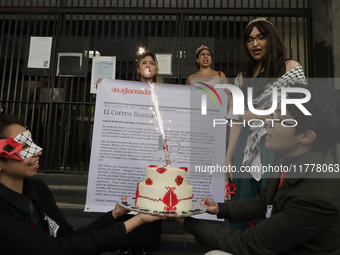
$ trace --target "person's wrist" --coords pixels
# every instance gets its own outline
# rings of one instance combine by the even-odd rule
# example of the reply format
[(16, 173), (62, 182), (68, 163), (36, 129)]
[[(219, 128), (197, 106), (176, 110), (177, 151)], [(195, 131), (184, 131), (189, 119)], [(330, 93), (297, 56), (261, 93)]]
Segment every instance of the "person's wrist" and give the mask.
[(117, 208), (114, 208), (112, 212), (112, 214), (114, 218), (114, 219), (118, 219), (120, 217), (124, 214), (121, 210), (120, 212)]
[(141, 214), (137, 214), (139, 215), (136, 215), (136, 218), (138, 225), (144, 225), (142, 224), (146, 223), (143, 219)]
[(117, 217), (115, 209), (112, 210), (112, 215), (114, 219), (117, 219)]

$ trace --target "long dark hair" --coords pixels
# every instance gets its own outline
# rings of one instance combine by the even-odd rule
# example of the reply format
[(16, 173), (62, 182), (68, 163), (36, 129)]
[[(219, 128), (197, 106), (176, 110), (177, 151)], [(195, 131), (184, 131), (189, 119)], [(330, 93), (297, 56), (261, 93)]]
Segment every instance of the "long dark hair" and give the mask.
[[(248, 38), (254, 27), (256, 27), (262, 35), (263, 34), (267, 39), (267, 48), (266, 53), (263, 60), (262, 69), (264, 69), (264, 73), (262, 77), (265, 77), (256, 88), (255, 93), (259, 94), (263, 91), (266, 86), (271, 78), (277, 78), (283, 75), (286, 69), (285, 64), (287, 53), (284, 45), (280, 39), (278, 35), (277, 31), (273, 25), (267, 22), (263, 21), (257, 21), (250, 24), (245, 30), (243, 34), (243, 53), (242, 70), (242, 74), (243, 78), (251, 78), (253, 77), (256, 64), (256, 62), (250, 54), (247, 47), (246, 42)], [(246, 93), (248, 85), (246, 79), (242, 87), (243, 92)]]

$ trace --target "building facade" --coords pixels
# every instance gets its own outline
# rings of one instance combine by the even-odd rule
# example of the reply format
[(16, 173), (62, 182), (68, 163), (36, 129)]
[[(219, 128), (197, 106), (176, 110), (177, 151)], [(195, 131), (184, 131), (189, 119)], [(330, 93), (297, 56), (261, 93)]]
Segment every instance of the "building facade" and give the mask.
[[(171, 84), (185, 84), (187, 77), (197, 71), (195, 63), (195, 51), (201, 44), (208, 45), (213, 52), (213, 68), (224, 72), (231, 83), (240, 70), (240, 47), (242, 32), (249, 21), (257, 17), (268, 17), (275, 25), (287, 49), (288, 57), (299, 61), (308, 77), (334, 77), (334, 65), (331, 14), (339, 11), (331, 11), (332, 1), (298, 0), (107, 0), (9, 0), (0, 2), (0, 68), (1, 72), (0, 91), (0, 106), (3, 113), (12, 113), (20, 116), (31, 131), (36, 143), (44, 147), (44, 156), (41, 161), (41, 171), (87, 172), (89, 163), (96, 96), (90, 93), (92, 61), (94, 56), (116, 56), (116, 79), (133, 80), (136, 75), (135, 61), (138, 48), (145, 47), (155, 53), (171, 54), (172, 65), (172, 74), (162, 76), (165, 82)], [(29, 60), (32, 38), (51, 38), (50, 62), (43, 68), (32, 67)]]

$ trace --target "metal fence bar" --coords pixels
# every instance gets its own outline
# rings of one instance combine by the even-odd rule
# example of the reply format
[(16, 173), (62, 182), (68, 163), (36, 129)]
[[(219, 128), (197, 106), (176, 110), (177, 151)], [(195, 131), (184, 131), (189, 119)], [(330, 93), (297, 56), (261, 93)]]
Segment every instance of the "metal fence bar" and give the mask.
[(300, 62), (300, 48), (299, 41), (300, 43), (299, 36), (300, 38), (299, 29), (299, 19), (298, 17), (294, 17), (296, 18), (296, 36), (297, 34), (296, 39), (296, 44), (297, 48), (296, 46), (297, 52), (297, 61)]
[[(10, 36), (10, 32), (12, 25), (12, 13), (10, 16), (8, 28), (7, 38), (5, 51), (4, 62), (3, 75), (2, 84), (2, 94), (4, 94), (4, 87), (6, 74), (7, 64), (7, 60), (9, 49), (8, 51), (9, 46)], [(9, 95), (10, 85), (9, 83), (7, 87), (8, 89), (8, 90), (6, 98), (7, 102), (9, 99)], [(5, 111), (7, 114), (8, 110), (8, 103), (6, 103), (5, 106)], [(10, 82), (9, 80), (8, 82)]]
[[(233, 37), (234, 49), (238, 48), (237, 47), (238, 43), (236, 31), (237, 31), (237, 25), (235, 21), (236, 20), (236, 16), (233, 16)], [(236, 64), (237, 54), (236, 50), (235, 49), (234, 54), (233, 73), (234, 78), (237, 74), (236, 68), (237, 68)], [(243, 28), (241, 24), (241, 26), (241, 31)]]
[[(66, 124), (65, 117), (65, 104), (55, 104), (55, 109), (56, 113), (55, 116), (56, 116), (54, 124), (57, 140), (55, 141), (58, 146), (57, 147), (57, 159), (56, 170), (66, 170), (65, 165), (65, 160), (64, 155), (63, 153), (65, 149), (64, 147), (64, 143), (67, 136), (67, 131), (68, 121)], [(68, 20), (69, 14), (66, 14), (62, 16), (62, 30), (61, 35), (63, 38), (67, 37), (67, 32), (71, 30), (70, 29), (68, 25)], [(66, 78), (61, 78), (59, 75), (58, 80), (58, 85), (57, 87), (60, 91), (63, 87), (64, 89), (64, 94), (65, 96), (66, 84)], [(57, 117), (60, 113), (60, 117), (58, 120)], [(64, 99), (66, 102), (66, 97)], [(53, 93), (52, 91), (52, 95), (53, 97)], [(62, 84), (63, 81), (63, 86)]]
[(307, 64), (309, 61), (307, 63), (307, 46), (306, 48), (307, 44), (306, 25), (307, 24), (306, 19), (308, 18), (304, 17), (303, 18), (303, 26), (302, 24), (303, 30), (303, 37), (304, 45), (303, 49), (304, 55), (303, 53), (304, 58), (304, 62), (305, 64), (304, 69), (307, 75), (308, 75), (309, 65)]
[[(198, 37), (203, 40), (214, 39), (214, 60), (215, 68), (225, 72), (228, 78), (234, 78), (239, 71), (240, 53), (240, 40), (245, 24), (254, 16), (262, 16), (259, 8), (278, 5), (278, 0), (274, 2), (260, 1), (256, 3), (257, 7), (249, 10), (251, 2), (246, 0), (241, 2), (216, 0), (212, 2), (200, 1), (144, 1), (142, 8), (132, 1), (109, 1), (110, 6), (116, 5), (117, 9), (109, 10), (102, 1), (95, 1), (90, 4), (91, 8), (79, 8), (80, 0), (67, 3), (68, 8), (55, 1), (59, 8), (51, 8), (24, 10), (19, 8), (15, 11), (4, 8), (0, 13), (1, 30), (0, 35), (0, 65), (3, 72), (1, 82), (0, 106), (4, 106), (5, 112), (12, 112), (21, 117), (32, 127), (33, 135), (44, 145), (44, 155), (41, 168), (50, 171), (87, 171), (89, 162), (93, 121), (93, 111), (96, 97), (90, 94), (91, 59), (86, 59), (86, 75), (77, 77), (62, 77), (55, 74), (57, 58), (54, 62), (51, 75), (24, 75), (23, 68), (24, 50), (16, 51), (17, 47), (22, 48), (31, 36), (52, 36), (55, 44), (52, 54), (56, 57), (60, 49), (61, 37), (81, 37), (89, 41), (87, 55), (92, 50), (101, 54), (117, 57), (117, 78), (129, 80), (135, 76), (134, 57), (136, 47), (140, 42), (146, 46), (151, 38), (170, 38), (175, 45), (177, 52), (173, 53), (173, 67), (178, 76), (164, 76), (167, 83), (185, 83), (183, 62), (188, 61), (194, 63), (194, 59), (188, 59), (188, 51), (185, 41)], [(310, 72), (310, 52), (306, 49), (310, 44), (310, 16), (306, 15), (306, 10), (292, 10), (296, 7), (302, 8), (300, 4), (291, 4), (289, 12), (279, 12), (273, 8), (262, 13), (275, 18), (276, 25), (281, 27), (278, 21), (282, 20), (282, 40), (289, 38), (288, 54), (304, 61), (306, 73)], [(40, 88), (45, 81), (50, 90), (64, 89), (64, 101), (42, 100), (38, 96)], [(149, 6), (168, 7), (173, 9), (168, 13), (164, 10), (157, 12)], [(200, 45), (191, 45), (189, 51), (194, 51)], [(226, 5), (230, 6), (231, 10), (218, 8)], [(195, 9), (192, 7), (203, 8), (207, 13)], [(21, 1), (27, 6), (33, 2)], [(137, 7), (125, 9), (133, 4)], [(45, 3), (40, 6), (54, 6)], [(300, 43), (304, 45), (303, 50), (300, 49)], [(288, 30), (285, 24), (288, 20)]]
[[(10, 93), (12, 88), (11, 79), (12, 81), (13, 67), (14, 56), (15, 50), (16, 36), (14, 36), (12, 40), (11, 47), (12, 47), (12, 51), (10, 59), (9, 71), (9, 75), (8, 80), (9, 81), (8, 86), (8, 97), (10, 97)], [(14, 17), (14, 31), (16, 32), (18, 25), (18, 20), (16, 17), (17, 14), (15, 14)], [(14, 112), (14, 104), (12, 104), (12, 115)], [(14, 83), (14, 91), (16, 90), (16, 86)], [(14, 92), (13, 95), (13, 101), (15, 97), (15, 96)], [(9, 51), (10, 53), (10, 50)]]
[[(21, 56), (21, 51), (18, 52), (17, 61), (17, 65), (15, 79), (15, 83), (14, 81), (15, 86), (14, 95), (17, 95), (18, 89), (17, 87), (19, 82), (18, 79), (20, 75), (20, 61), (22, 57)], [(20, 38), (19, 39), (19, 49), (23, 48), (22, 47), (23, 36), (24, 30), (24, 20), (21, 20)], [(19, 109), (19, 115), (20, 117), (20, 113), (21, 107), (20, 106), (21, 104), (20, 101), (18, 105)], [(21, 75), (22, 79), (22, 83), (24, 80), (24, 78), (22, 74)], [(24, 86), (21, 86), (21, 91), (19, 92), (22, 92), (22, 87)], [(22, 93), (19, 94), (22, 95)], [(1, 45), (0, 48), (1, 50)], [(0, 58), (1, 60), (1, 55)]]
[[(129, 80), (129, 56), (131, 55), (130, 51), (131, 52), (130, 44), (131, 40), (131, 14), (129, 14), (128, 23), (128, 28), (126, 32), (127, 36), (127, 41), (128, 39), (127, 46), (126, 63), (126, 71), (125, 80)], [(156, 31), (157, 29), (157, 21), (156, 23)]]
[[(168, 7), (183, 8), (188, 8), (192, 7), (197, 8), (206, 8), (204, 7), (214, 8), (218, 6), (223, 6), (223, 0), (162, 0), (164, 1), (156, 0), (142, 0), (144, 1), (139, 0), (134, 3), (133, 1), (129, 0), (86, 0), (82, 1), (78, 0), (63, 1), (57, 0), (20, 0), (16, 1), (12, 0), (4, 0), (0, 2), (0, 6), (9, 6), (38, 7), (58, 7), (62, 6), (67, 7), (88, 7), (92, 8), (107, 7), (136, 7), (134, 6), (145, 8), (155, 7), (160, 8)], [(239, 1), (235, 0), (230, 3), (230, 0), (224, 0), (228, 2), (226, 6), (229, 8), (234, 8), (239, 5), (245, 7), (265, 8), (265, 2), (270, 6), (272, 1), (276, 2), (279, 0), (253, 0), (254, 6), (251, 6), (250, 1), (251, 0), (247, 0), (248, 4), (245, 3), (246, 0), (241, 0)], [(298, 0), (294, 1), (294, 7), (290, 0), (289, 0), (288, 5), (293, 7), (291, 8), (301, 8), (300, 5), (301, 3), (304, 9), (305, 0)], [(283, 7), (285, 0), (281, 0), (281, 6)]]
[(290, 54), (289, 58), (293, 58), (292, 43), (292, 32), (291, 17), (288, 18), (289, 23), (289, 27), (288, 25), (289, 31), (289, 56)]
[[(226, 40), (229, 45), (230, 36), (230, 32), (229, 34), (230, 28), (229, 30), (230, 24), (230, 16), (227, 16), (226, 31), (226, 39), (228, 40)], [(230, 52), (228, 49), (227, 54), (227, 59), (226, 64), (227, 62), (227, 69), (226, 76), (228, 79), (230, 72)], [(222, 32), (223, 30), (223, 22), (221, 22), (221, 36), (223, 36)], [(226, 50), (227, 49), (224, 49), (224, 53)]]
[[(0, 114), (3, 110), (2, 103), (3, 99), (4, 85), (5, 71), (4, 73), (5, 68), (5, 66), (2, 73), (3, 73), (2, 83), (0, 93)], [(1, 22), (2, 24), (0, 38), (0, 49), (2, 49), (3, 45), (4, 38), (5, 26), (6, 21), (5, 19)], [(0, 50), (0, 61), (2, 58), (2, 50)]]
[[(85, 106), (83, 102), (81, 105), (72, 104), (76, 106), (77, 111), (79, 111), (79, 113), (76, 120), (77, 125), (75, 125), (75, 131), (78, 135), (73, 137), (77, 137), (77, 139), (74, 139), (74, 144), (77, 144), (77, 147), (75, 149), (74, 156), (76, 160), (77, 164), (77, 169), (80, 169), (81, 164), (82, 160), (81, 158), (83, 147), (82, 149), (83, 135), (83, 131), (85, 115)], [(78, 79), (76, 93), (76, 101), (81, 103), (84, 99), (82, 95), (82, 91), (83, 87), (81, 83), (81, 79), (79, 77)], [(86, 22), (86, 17), (85, 15), (81, 15), (80, 17), (82, 17), (81, 21), (81, 25), (82, 27), (80, 37), (85, 39), (85, 27), (87, 23)], [(87, 49), (88, 54), (90, 54), (90, 45)], [(79, 17), (79, 13), (78, 16)]]
[[(88, 108), (87, 111), (87, 121), (85, 120), (81, 123), (83, 127), (86, 126), (82, 124), (86, 121), (87, 127), (85, 138), (85, 156), (83, 159), (84, 161), (83, 166), (87, 169), (88, 169), (90, 156), (91, 144), (92, 134), (91, 129), (93, 120), (93, 111), (95, 103), (95, 99), (94, 95), (90, 95), (89, 92), (91, 88), (90, 80), (90, 78), (88, 82), (88, 76), (85, 76), (85, 79), (83, 88), (83, 98), (84, 102), (88, 101), (91, 103)], [(93, 38), (92, 30), (89, 30), (89, 36), (88, 34), (89, 39)], [(96, 45), (93, 46), (93, 50), (95, 53), (96, 49)], [(89, 46), (89, 51), (90, 53), (91, 45), (91, 41), (90, 41)], [(97, 33), (94, 34), (97, 35)], [(84, 113), (85, 115), (85, 110)]]

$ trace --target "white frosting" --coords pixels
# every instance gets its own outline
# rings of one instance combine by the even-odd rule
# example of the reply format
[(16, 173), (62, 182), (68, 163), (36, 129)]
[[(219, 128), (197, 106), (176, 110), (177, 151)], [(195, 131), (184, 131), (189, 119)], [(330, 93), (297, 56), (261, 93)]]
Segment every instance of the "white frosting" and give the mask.
[[(144, 182), (149, 178), (157, 185), (174, 186), (174, 185), (178, 186), (174, 180), (176, 179), (178, 175), (182, 176), (184, 178), (182, 183), (180, 186), (184, 185), (183, 184), (187, 185), (187, 175), (185, 170), (173, 167), (147, 167), (146, 169)], [(160, 173), (156, 170), (159, 168), (164, 168), (165, 172), (161, 173)]]
[(137, 187), (136, 196), (136, 205), (157, 211), (173, 211), (190, 210), (192, 206), (193, 188), (191, 184), (187, 184), (187, 172), (183, 169), (172, 167), (156, 167), (147, 167), (144, 182), (140, 182)]

